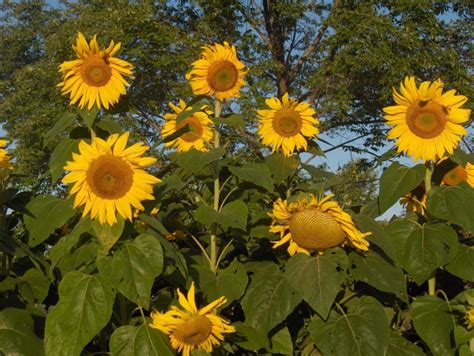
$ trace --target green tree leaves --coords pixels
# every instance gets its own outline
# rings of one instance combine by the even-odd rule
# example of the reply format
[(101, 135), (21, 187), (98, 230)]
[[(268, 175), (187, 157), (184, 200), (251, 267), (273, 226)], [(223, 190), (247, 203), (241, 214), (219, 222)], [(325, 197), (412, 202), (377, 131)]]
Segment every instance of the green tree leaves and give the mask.
[(112, 313), (112, 308), (115, 295), (109, 285), (98, 275), (89, 275), (76, 271), (72, 271), (65, 275), (59, 286), (59, 301), (55, 307), (48, 314), (46, 319), (45, 342), (46, 355), (80, 355), (83, 347), (89, 343), (109, 321)]
[(143, 324), (139, 326), (132, 326), (130, 325), (122, 326), (116, 329), (111, 336), (110, 341), (110, 350), (112, 355), (119, 356), (139, 355), (162, 356), (173, 356), (175, 354), (170, 348), (165, 340), (165, 336), (159, 331), (148, 326), (148, 325)]

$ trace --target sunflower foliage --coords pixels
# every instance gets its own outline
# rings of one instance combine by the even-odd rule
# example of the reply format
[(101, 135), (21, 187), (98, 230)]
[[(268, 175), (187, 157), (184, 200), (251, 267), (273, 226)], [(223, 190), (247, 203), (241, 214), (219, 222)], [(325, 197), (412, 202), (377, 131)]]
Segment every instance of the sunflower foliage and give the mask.
[[(265, 99), (251, 119), (242, 114), (236, 99), (245, 92), (248, 70), (233, 43), (208, 43), (190, 64), (186, 76), (194, 97), (173, 99), (152, 147), (127, 131), (127, 127), (107, 116), (107, 110), (126, 98), (128, 82), (139, 76), (131, 60), (121, 59), (118, 41), (101, 48), (100, 38), (78, 34), (72, 52), (65, 56), (56, 95), (65, 94), (71, 104), (70, 111), (45, 134), (46, 143), (55, 147), (49, 162), (49, 178), (60, 185), (57, 191), (47, 195), (21, 190), (12, 184), (14, 162), (2, 139), (0, 148), (1, 202), (0, 352), (9, 355), (140, 355), (271, 354), (296, 355), (470, 355), (474, 350), (474, 218), (474, 155), (463, 151), (460, 143), (469, 122), (470, 111), (463, 106), (468, 98), (435, 78), (407, 77), (393, 92), (393, 104), (382, 108), (395, 148), (362, 174), (349, 175), (377, 181), (380, 191), (351, 199), (351, 187), (340, 176), (310, 164), (312, 157), (325, 157), (318, 145), (319, 124), (317, 108), (286, 93)], [(387, 221), (379, 217), (400, 200), (406, 212)], [(402, 164), (397, 158), (404, 154), (419, 160), (412, 165)], [(384, 168), (377, 179), (378, 166)]]

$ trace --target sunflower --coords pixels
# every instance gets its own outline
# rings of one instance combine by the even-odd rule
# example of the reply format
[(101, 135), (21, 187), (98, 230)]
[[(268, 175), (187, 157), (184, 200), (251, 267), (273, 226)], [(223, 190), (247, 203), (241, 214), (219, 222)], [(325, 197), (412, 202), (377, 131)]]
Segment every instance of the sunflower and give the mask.
[(465, 316), (466, 321), (469, 329), (470, 329), (474, 328), (474, 308), (470, 308), (466, 313)]
[(165, 137), (172, 135), (177, 131), (187, 125), (188, 125), (189, 131), (183, 134), (174, 140), (166, 143), (165, 147), (175, 147), (180, 152), (188, 151), (193, 148), (200, 151), (207, 151), (207, 143), (211, 141), (213, 137), (212, 122), (208, 115), (210, 115), (211, 111), (206, 111), (206, 106), (202, 106), (201, 111), (196, 112), (177, 123), (176, 119), (179, 114), (184, 111), (188, 111), (192, 109), (191, 107), (187, 108), (184, 100), (179, 100), (179, 107), (170, 102), (169, 105), (175, 113), (170, 113), (163, 115), (166, 121), (163, 126), (161, 134)]
[(318, 134), (319, 130), (316, 126), (320, 122), (312, 116), (316, 113), (308, 103), (302, 102), (300, 103), (296, 100), (290, 99), (287, 93), (283, 95), (281, 101), (276, 97), (266, 99), (266, 103), (270, 109), (257, 111), (260, 121), (260, 125), (258, 133), (262, 140), (263, 144), (273, 146), (273, 153), (281, 147), (285, 156), (289, 156), (293, 153), (295, 149), (307, 149), (307, 142), (305, 137), (311, 138)]
[(59, 66), (64, 80), (58, 84), (63, 95), (69, 94), (72, 105), (79, 101), (79, 106), (82, 110), (86, 106), (90, 111), (95, 104), (99, 108), (103, 107), (109, 110), (109, 106), (118, 102), (120, 96), (126, 93), (125, 87), (129, 85), (122, 76), (132, 76), (133, 66), (129, 63), (113, 56), (120, 50), (121, 43), (116, 44), (112, 40), (108, 48), (101, 50), (95, 36), (88, 44), (82, 33), (78, 33), (76, 46), (72, 46), (78, 58), (78, 59), (64, 62)]
[(320, 200), (316, 199), (312, 194), (309, 198), (305, 197), (291, 203), (285, 200), (279, 199), (273, 204), (273, 211), (270, 215), (273, 220), (270, 228), (270, 232), (279, 233), (281, 239), (273, 244), (274, 249), (288, 242), (289, 242), (288, 251), (290, 255), (300, 252), (308, 254), (311, 250), (322, 251), (329, 248), (348, 243), (355, 247), (365, 251), (368, 250), (369, 243), (365, 238), (372, 233), (361, 233), (355, 226), (350, 215), (344, 212), (335, 201), (331, 200), (332, 195), (328, 195)]
[(225, 320), (213, 313), (213, 310), (223, 305), (227, 302), (225, 297), (221, 297), (198, 311), (195, 301), (195, 288), (193, 282), (187, 296), (187, 298), (177, 289), (180, 304), (182, 308), (172, 306), (170, 310), (165, 313), (161, 313), (157, 311), (153, 311), (151, 315), (152, 321), (151, 327), (161, 331), (169, 336), (172, 346), (184, 355), (189, 356), (194, 349), (202, 349), (210, 353), (212, 352), (214, 346), (220, 345), (224, 338), (225, 333), (234, 333), (236, 329)]
[(442, 181), (445, 185), (454, 186), (464, 182), (468, 183), (472, 187), (474, 188), (474, 165), (468, 162), (465, 167), (458, 165), (446, 173), (443, 177)]
[(239, 97), (241, 87), (245, 85), (243, 78), (245, 75), (245, 66), (237, 57), (235, 46), (231, 46), (226, 42), (223, 44), (215, 44), (212, 46), (207, 45), (203, 47), (204, 51), (201, 54), (201, 58), (192, 64), (193, 68), (186, 76), (186, 79), (190, 81), (190, 84), (195, 95), (215, 96), (219, 101), (234, 97)]
[(393, 98), (398, 105), (386, 107), (382, 110), (386, 113), (385, 117), (388, 125), (394, 126), (388, 133), (388, 139), (397, 139), (398, 152), (405, 152), (416, 160), (420, 159), (426, 161), (440, 159), (447, 151), (450, 155), (458, 145), (462, 135), (466, 135), (467, 131), (461, 124), (469, 120), (470, 110), (460, 107), (468, 100), (465, 96), (455, 95), (456, 91), (451, 89), (443, 94), (443, 83), (439, 80), (434, 82), (424, 81), (418, 89), (414, 77), (406, 77), (404, 81), (400, 86), (400, 94), (393, 88)]
[(144, 200), (153, 200), (152, 185), (159, 183), (159, 179), (145, 172), (143, 168), (154, 163), (157, 159), (142, 156), (149, 148), (141, 143), (137, 143), (127, 148), (126, 147), (129, 136), (127, 131), (124, 135), (112, 134), (106, 141), (96, 137), (92, 141), (91, 145), (82, 140), (79, 145), (80, 154), (73, 153), (73, 161), (68, 161), (64, 169), (72, 171), (63, 178), (63, 183), (74, 183), (69, 195), (75, 194), (74, 208), (85, 205), (82, 216), (85, 217), (89, 212), (92, 219), (99, 218), (99, 223), (112, 225), (117, 222), (116, 211), (125, 219), (132, 220), (132, 209), (145, 210), (140, 202)]
[(400, 200), (400, 204), (405, 206), (408, 212), (415, 212), (425, 216), (427, 196), (424, 183), (422, 183), (412, 191), (405, 194)]
[(10, 158), (8, 151), (3, 147), (7, 146), (8, 142), (9, 141), (4, 140), (0, 140), (0, 168), (4, 168), (11, 169), (13, 168), (11, 161), (11, 156)]

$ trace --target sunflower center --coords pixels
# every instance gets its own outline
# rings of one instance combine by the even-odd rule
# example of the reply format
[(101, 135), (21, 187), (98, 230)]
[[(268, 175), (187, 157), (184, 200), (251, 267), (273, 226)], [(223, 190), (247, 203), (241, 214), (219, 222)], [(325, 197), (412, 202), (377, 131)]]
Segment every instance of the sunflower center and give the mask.
[(429, 139), (439, 136), (445, 128), (448, 114), (445, 107), (431, 100), (427, 101), (418, 100), (408, 110), (406, 118), (407, 124), (410, 130), (416, 135), (422, 138)]
[(190, 131), (187, 132), (180, 136), (181, 139), (187, 142), (193, 142), (197, 140), (202, 136), (203, 132), (203, 127), (198, 118), (194, 117), (195, 116), (191, 116), (186, 118), (179, 122), (176, 126), (176, 130), (178, 130), (182, 128), (186, 125), (188, 125)]
[(317, 208), (311, 208), (296, 213), (290, 218), (289, 223), (290, 232), (293, 240), (301, 247), (308, 249), (313, 249), (320, 250), (325, 249), (339, 245), (346, 239), (346, 235), (334, 217), (328, 213), (324, 212)]
[(81, 66), (80, 70), (82, 79), (90, 86), (101, 87), (108, 83), (111, 77), (111, 69), (107, 62), (99, 55), (91, 55), (86, 58)]
[(111, 155), (102, 155), (91, 162), (86, 177), (87, 182), (94, 194), (103, 199), (117, 199), (123, 197), (130, 189), (133, 183), (133, 171), (129, 165), (129, 164), (119, 157)]
[(234, 87), (238, 79), (238, 71), (235, 65), (231, 62), (226, 60), (221, 60), (223, 61), (218, 61), (212, 64), (208, 71), (207, 81), (210, 87), (214, 90), (219, 92), (226, 91)]
[(296, 134), (300, 133), (302, 125), (302, 120), (299, 114), (293, 110), (284, 108), (278, 111), (274, 114), (273, 123), (273, 128), (280, 136), (289, 137), (295, 136)]
[(453, 169), (445, 174), (443, 178), (443, 183), (447, 185), (454, 186), (467, 181), (467, 173), (465, 169), (460, 165), (459, 165)]
[(185, 344), (192, 345), (198, 345), (206, 341), (211, 334), (212, 330), (212, 325), (210, 321), (206, 316), (201, 315), (197, 315), (191, 317), (185, 322), (179, 325), (173, 332), (173, 336), (180, 341)]

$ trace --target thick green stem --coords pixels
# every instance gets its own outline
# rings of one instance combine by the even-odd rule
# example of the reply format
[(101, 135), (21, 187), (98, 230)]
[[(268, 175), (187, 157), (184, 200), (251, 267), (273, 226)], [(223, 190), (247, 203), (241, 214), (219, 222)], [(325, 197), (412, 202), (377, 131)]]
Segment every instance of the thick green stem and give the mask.
[[(217, 270), (217, 227), (215, 224), (212, 227), (210, 242), (210, 269), (214, 272), (218, 271)], [(215, 176), (214, 183), (214, 205), (213, 207), (215, 211), (219, 211), (220, 188), (219, 173), (219, 162), (216, 162)], [(216, 127), (214, 135), (214, 147), (219, 149), (220, 143), (220, 134), (218, 128)], [(216, 100), (214, 110), (215, 118), (219, 118), (221, 113), (221, 102), (218, 100)]]
[[(427, 196), (428, 194), (431, 189), (431, 183), (434, 166), (429, 160), (425, 165), (426, 165), (426, 170), (424, 184), (425, 182), (425, 192)], [(431, 295), (435, 295), (436, 285), (436, 277), (434, 276), (428, 280), (428, 294)], [(427, 219), (429, 219), (429, 216), (426, 212), (425, 217)]]

